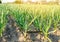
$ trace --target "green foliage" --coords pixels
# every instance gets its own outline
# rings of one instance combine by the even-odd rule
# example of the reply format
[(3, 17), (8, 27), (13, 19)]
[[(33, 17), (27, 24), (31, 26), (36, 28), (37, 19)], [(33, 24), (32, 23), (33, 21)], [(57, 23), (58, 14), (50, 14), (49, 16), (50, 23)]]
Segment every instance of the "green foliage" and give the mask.
[(0, 12), (0, 31), (1, 32), (0, 35), (2, 33), (1, 30), (2, 32), (2, 27), (5, 26), (6, 22), (7, 22), (6, 17), (6, 16), (9, 11), (9, 15), (10, 13), (12, 17), (13, 15), (13, 17), (16, 21), (18, 25), (18, 27), (19, 25), (21, 29), (26, 32), (31, 28), (28, 28), (32, 25), (34, 25), (36, 28), (37, 29), (43, 32), (41, 33), (44, 34), (44, 35), (47, 39), (48, 34), (52, 32), (50, 31), (49, 33), (49, 28), (50, 30), (52, 26), (55, 32), (57, 29), (58, 22), (60, 22), (60, 11), (59, 13), (60, 9), (60, 6), (58, 5), (49, 5), (51, 6), (47, 5), (42, 5), (36, 4), (38, 5), (25, 4), (19, 4), (21, 5), (17, 4), (18, 5), (14, 4), (15, 5), (9, 4), (3, 4), (1, 5), (0, 6), (0, 11), (2, 10), (2, 12)]
[(6, 18), (6, 14), (3, 14), (6, 12), (1, 11), (0, 14), (0, 36), (2, 36), (2, 32), (3, 32), (7, 21)]

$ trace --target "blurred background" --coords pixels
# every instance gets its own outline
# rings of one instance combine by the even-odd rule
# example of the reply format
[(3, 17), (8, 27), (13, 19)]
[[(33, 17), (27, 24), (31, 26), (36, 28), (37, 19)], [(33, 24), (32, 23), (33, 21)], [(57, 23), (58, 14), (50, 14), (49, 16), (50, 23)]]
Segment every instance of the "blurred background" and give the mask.
[(30, 3), (37, 4), (60, 4), (60, 0), (0, 0), (0, 3), (11, 3), (22, 4), (26, 4), (24, 3), (28, 4), (32, 4)]

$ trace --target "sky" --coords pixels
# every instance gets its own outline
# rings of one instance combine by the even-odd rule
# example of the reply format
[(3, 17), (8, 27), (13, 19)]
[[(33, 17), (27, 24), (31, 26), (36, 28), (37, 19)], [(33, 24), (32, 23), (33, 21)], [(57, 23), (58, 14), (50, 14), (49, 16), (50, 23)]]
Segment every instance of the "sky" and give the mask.
[(13, 2), (16, 0), (2, 0), (2, 3)]
[[(2, 3), (13, 2), (17, 0), (15, 0), (2, 0)], [(40, 1), (42, 0), (32, 0), (32, 2)], [(54, 0), (46, 0), (47, 2), (52, 1), (56, 1)], [(23, 0), (23, 2), (27, 2), (29, 0)]]

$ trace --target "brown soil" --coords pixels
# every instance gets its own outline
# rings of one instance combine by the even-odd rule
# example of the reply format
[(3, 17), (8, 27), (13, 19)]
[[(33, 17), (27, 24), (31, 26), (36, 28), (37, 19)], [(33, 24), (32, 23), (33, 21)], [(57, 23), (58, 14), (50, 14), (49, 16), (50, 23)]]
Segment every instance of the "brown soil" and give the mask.
[[(5, 31), (4, 34), (6, 35), (3, 35), (2, 40), (1, 38), (0, 42), (25, 42), (24, 39), (25, 39), (23, 33), (22, 32), (18, 30), (17, 32), (15, 28), (14, 30), (10, 31), (10, 35), (9, 32), (7, 35)], [(46, 42), (44, 40), (44, 36), (42, 35), (39, 34), (41, 33), (27, 33), (26, 40), (26, 42)], [(56, 30), (58, 31), (54, 33), (49, 35), (49, 37), (52, 41), (53, 42), (60, 42), (60, 30)], [(8, 31), (7, 30), (7, 32), (8, 32)]]
[[(25, 38), (22, 32), (21, 30), (20, 32), (20, 28), (19, 28), (14, 20), (10, 18), (9, 20), (8, 18), (8, 23), (7, 23), (4, 33), (3, 31), (3, 35), (4, 36), (0, 37), (0, 42), (46, 42), (48, 42), (44, 40), (44, 36), (42, 35), (39, 34), (41, 33), (27, 33), (26, 40), (27, 41), (24, 41)], [(52, 41), (53, 42), (60, 42), (60, 29), (58, 27), (58, 30), (54, 33), (50, 34), (49, 37)], [(36, 27), (31, 27), (34, 28)], [(33, 30), (34, 30), (34, 29), (33, 28)]]

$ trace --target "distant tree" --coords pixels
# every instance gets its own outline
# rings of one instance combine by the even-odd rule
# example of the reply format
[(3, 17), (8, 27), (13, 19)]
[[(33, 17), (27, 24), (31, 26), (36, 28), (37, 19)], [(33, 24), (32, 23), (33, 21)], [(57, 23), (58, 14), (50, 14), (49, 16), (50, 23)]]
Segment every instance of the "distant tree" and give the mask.
[(16, 0), (15, 3), (21, 3), (21, 0)]
[(0, 1), (0, 3), (2, 3), (1, 0)]

